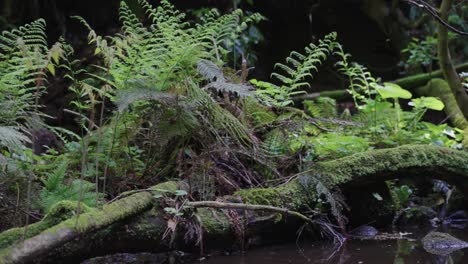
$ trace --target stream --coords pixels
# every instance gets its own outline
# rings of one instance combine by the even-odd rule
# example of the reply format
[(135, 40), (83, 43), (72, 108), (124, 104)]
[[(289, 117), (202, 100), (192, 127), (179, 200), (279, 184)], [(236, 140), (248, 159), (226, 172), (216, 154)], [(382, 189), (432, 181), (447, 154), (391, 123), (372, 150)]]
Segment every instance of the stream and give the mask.
[[(256, 249), (252, 249), (242, 255), (238, 254), (227, 256), (214, 256), (201, 261), (192, 262), (193, 264), (197, 263), (210, 264), (269, 264), (276, 263), (280, 264), (293, 263), (318, 263), (322, 264), (349, 263), (356, 263), (360, 264), (369, 263), (388, 264), (423, 263), (439, 264), (452, 263), (468, 263), (468, 249), (459, 250), (448, 256), (439, 256), (430, 254), (423, 249), (419, 240), (427, 233), (420, 230), (405, 230), (412, 233), (411, 238), (417, 238), (417, 241), (399, 240), (388, 240), (384, 241), (368, 240), (349, 240), (342, 249), (334, 253), (330, 245), (327, 245), (322, 242), (308, 243), (303, 243), (300, 245), (293, 244), (270, 246)], [(453, 229), (448, 231), (451, 235), (466, 241), (468, 240), (468, 230), (459, 230)]]
[[(428, 253), (422, 247), (419, 240), (431, 230), (416, 227), (411, 229), (405, 229), (404, 232), (413, 233), (408, 236), (416, 241), (400, 240), (348, 240), (344, 246), (338, 251), (333, 250), (331, 245), (322, 241), (294, 243), (253, 248), (244, 253), (221, 253), (195, 260), (196, 256), (179, 256), (144, 253), (136, 254), (120, 254), (87, 260), (83, 264), (133, 263), (140, 264), (166, 263), (171, 264), (179, 263), (202, 264), (261, 264), (312, 263), (323, 264), (350, 263), (363, 264), (367, 263), (386, 264), (412, 264), (417, 263), (426, 264), (457, 264), (468, 263), (468, 249), (457, 250), (448, 256), (439, 256)], [(447, 232), (460, 239), (468, 241), (468, 230), (449, 229), (451, 230), (438, 230)]]

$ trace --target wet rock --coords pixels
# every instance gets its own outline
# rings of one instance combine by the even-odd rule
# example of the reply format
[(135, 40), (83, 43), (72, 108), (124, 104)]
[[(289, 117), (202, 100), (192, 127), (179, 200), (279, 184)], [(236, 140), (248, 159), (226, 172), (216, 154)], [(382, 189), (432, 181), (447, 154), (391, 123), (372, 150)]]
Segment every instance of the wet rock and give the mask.
[(431, 232), (425, 236), (421, 241), (424, 249), (428, 252), (432, 254), (439, 255), (444, 255), (442, 256), (448, 255), (457, 250), (462, 249), (468, 247), (468, 243), (452, 236), (446, 233), (436, 232)]
[(379, 232), (375, 227), (368, 225), (364, 225), (355, 229), (350, 233), (352, 237), (363, 238), (371, 238), (376, 236)]

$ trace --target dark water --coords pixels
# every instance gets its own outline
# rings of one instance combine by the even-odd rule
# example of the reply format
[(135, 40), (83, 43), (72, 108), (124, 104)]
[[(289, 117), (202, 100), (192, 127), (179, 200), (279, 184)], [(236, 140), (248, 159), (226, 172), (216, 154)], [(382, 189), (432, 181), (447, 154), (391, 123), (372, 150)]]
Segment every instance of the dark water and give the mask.
[[(216, 255), (193, 261), (189, 261), (197, 257), (193, 255), (186, 255), (181, 252), (177, 252), (157, 254), (148, 253), (130, 254), (118, 254), (91, 259), (81, 264), (123, 264), (127, 263), (140, 264), (157, 264), (166, 263), (171, 264), (180, 263), (203, 264), (267, 264), (306, 263), (329, 264), (351, 263), (362, 264), (369, 263), (374, 264), (412, 264), (416, 263), (427, 264), (468, 264), (468, 249), (459, 250), (448, 256), (441, 256), (433, 255), (425, 251), (420, 244), (420, 240), (429, 230), (416, 229), (404, 231), (413, 233), (409, 236), (417, 241), (399, 240), (388, 240), (384, 241), (368, 240), (348, 240), (340, 250), (334, 250), (332, 246), (322, 241), (310, 242), (304, 242), (299, 245), (293, 243), (252, 249), (243, 254), (235, 253), (228, 255)], [(468, 241), (468, 230), (444, 230), (460, 239)]]
[[(304, 243), (300, 245), (293, 244), (274, 246), (250, 250), (242, 255), (220, 256), (210, 257), (204, 260), (192, 263), (215, 264), (259, 264), (314, 263), (357, 263), (361, 264), (368, 263), (384, 264), (388, 263), (395, 264), (432, 263), (436, 264), (463, 263), (468, 263), (468, 249), (460, 250), (453, 253), (449, 256), (437, 256), (426, 252), (420, 244), (419, 240), (413, 242), (405, 240), (379, 241), (368, 240), (364, 241), (352, 240), (346, 243), (341, 250), (334, 252), (329, 245), (325, 245), (322, 243)], [(468, 231), (450, 230), (449, 232), (454, 236), (463, 240), (468, 240)], [(414, 230), (420, 234), (411, 236), (414, 238), (419, 238), (424, 235), (419, 230)]]

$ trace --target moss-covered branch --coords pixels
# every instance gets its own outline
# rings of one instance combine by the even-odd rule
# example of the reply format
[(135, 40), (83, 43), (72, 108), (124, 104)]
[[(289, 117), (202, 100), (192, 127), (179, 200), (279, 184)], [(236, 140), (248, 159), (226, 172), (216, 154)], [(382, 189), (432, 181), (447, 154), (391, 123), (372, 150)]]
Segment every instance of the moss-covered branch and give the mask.
[(72, 217), (62, 222), (43, 231), (39, 234), (18, 244), (0, 251), (0, 263), (23, 263), (35, 258), (55, 248), (68, 242), (82, 234), (98, 230), (123, 219), (142, 212), (150, 207), (152, 203), (152, 194), (146, 193), (139, 193), (117, 201), (111, 204), (104, 206), (102, 210), (96, 210), (92, 211)]
[[(444, 78), (443, 70), (438, 70), (428, 73), (423, 73), (409, 76), (398, 79), (393, 81), (393, 82), (410, 91), (414, 91), (418, 88), (427, 84), (431, 79), (440, 78)], [(325, 91), (307, 94), (298, 96), (293, 98), (294, 102), (295, 101), (311, 100), (318, 97), (328, 97), (333, 98), (338, 100), (345, 98), (350, 94), (345, 90), (331, 90), (329, 91)], [(464, 63), (456, 66), (455, 67), (456, 72), (468, 71), (468, 63)]]
[[(25, 241), (4, 249), (0, 253), (0, 263), (22, 263), (36, 257), (43, 257), (49, 254), (62, 257), (89, 257), (97, 254), (96, 249), (102, 249), (99, 253), (112, 253), (118, 250), (125, 250), (122, 246), (129, 246), (133, 249), (157, 251), (167, 249), (167, 238), (162, 237), (168, 225), (160, 208), (152, 207), (153, 195), (149, 192), (139, 192), (109, 204), (102, 209), (75, 216), (45, 230)], [(301, 212), (309, 206), (313, 207), (316, 185), (304, 185), (303, 177), (320, 177), (332, 185), (359, 184), (382, 181), (393, 178), (410, 177), (437, 177), (452, 181), (465, 181), (468, 177), (468, 153), (441, 147), (422, 145), (409, 145), (395, 148), (375, 150), (357, 154), (335, 160), (317, 163), (310, 171), (286, 184), (273, 188), (262, 188), (242, 190), (225, 199), (239, 198), (246, 204), (276, 207)], [(197, 208), (196, 214), (203, 227), (204, 239), (209, 240), (219, 238), (232, 242), (235, 238), (232, 224), (224, 214), (216, 214), (208, 208)], [(154, 188), (174, 191), (179, 188), (177, 183), (169, 182)], [(264, 224), (284, 226), (288, 222), (272, 220)], [(249, 231), (250, 235), (258, 234), (263, 231), (256, 227)], [(187, 245), (181, 237), (179, 245)], [(73, 240), (80, 234), (82, 241)], [(3, 240), (7, 233), (2, 233)], [(119, 244), (111, 243), (118, 240)]]

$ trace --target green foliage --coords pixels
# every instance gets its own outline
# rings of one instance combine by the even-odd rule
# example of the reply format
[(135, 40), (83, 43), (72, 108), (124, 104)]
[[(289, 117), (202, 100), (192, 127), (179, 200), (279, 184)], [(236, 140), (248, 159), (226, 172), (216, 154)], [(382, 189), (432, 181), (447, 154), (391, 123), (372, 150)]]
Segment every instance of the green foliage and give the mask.
[[(204, 38), (211, 42), (214, 49), (214, 54), (218, 61), (230, 62), (235, 68), (240, 60), (247, 60), (249, 64), (253, 64), (257, 58), (253, 50), (253, 46), (264, 40), (262, 34), (256, 25), (267, 18), (260, 14), (247, 11), (244, 16), (242, 10), (234, 10), (240, 15), (236, 17), (221, 16), (219, 10), (215, 8), (203, 8), (193, 11), (194, 14), (203, 26), (201, 27), (204, 32)], [(220, 27), (221, 23), (224, 27)], [(248, 56), (245, 59), (244, 55)]]
[(65, 183), (68, 166), (67, 162), (65, 161), (49, 172), (47, 172), (45, 178), (41, 179), (44, 186), (39, 195), (40, 199), (38, 202), (38, 206), (46, 213), (57, 203), (64, 200), (79, 201), (91, 207), (95, 207), (102, 195), (94, 192), (95, 187), (92, 183), (82, 180), (72, 180), (67, 184)]
[(412, 188), (407, 185), (402, 185), (398, 186), (395, 180), (391, 181), (387, 181), (386, 183), (389, 190), (392, 201), (396, 209), (399, 210), (403, 208), (407, 207), (410, 198), (414, 192)]
[[(240, 9), (224, 15), (211, 13), (199, 24), (191, 24), (184, 21), (186, 15), (175, 9), (168, 1), (163, 1), (156, 9), (144, 0), (139, 0), (139, 4), (146, 14), (145, 24), (123, 1), (120, 7), (120, 18), (123, 24), (123, 34), (105, 38), (97, 35), (83, 19), (77, 18), (90, 30), (89, 43), (95, 46), (95, 55), (103, 59), (103, 63), (95, 67), (96, 70), (88, 74), (92, 82), (80, 81), (79, 102), (84, 105), (97, 105), (99, 98), (109, 98), (118, 108), (117, 117), (110, 119), (111, 125), (105, 129), (91, 133), (91, 137), (82, 148), (88, 147), (87, 156), (96, 160), (96, 164), (104, 162), (105, 174), (95, 171), (96, 175), (104, 176), (115, 166), (127, 166), (122, 164), (135, 163), (134, 170), (122, 170), (116, 174), (133, 173), (138, 176), (150, 174), (156, 174), (164, 176), (173, 175), (177, 168), (176, 163), (181, 154), (192, 146), (203, 149), (210, 145), (243, 149), (248, 153), (253, 153), (253, 137), (243, 121), (235, 111), (242, 106), (242, 101), (253, 96), (250, 85), (243, 84), (243, 80), (222, 67), (224, 61), (230, 54), (233, 43), (227, 40), (235, 39), (252, 23), (256, 23), (261, 17), (257, 14), (244, 15)], [(103, 83), (108, 86), (105, 93), (93, 83)], [(137, 157), (126, 150), (134, 148), (142, 151)], [(92, 120), (93, 107), (82, 110), (90, 111), (88, 120)], [(89, 102), (83, 102), (83, 98), (90, 98)], [(141, 160), (145, 160), (144, 166), (139, 165)], [(128, 160), (118, 158), (129, 156)], [(194, 162), (197, 166), (204, 163)], [(86, 127), (89, 133), (91, 127)]]
[(281, 83), (279, 85), (263, 82), (253, 81), (252, 83), (258, 87), (257, 94), (260, 101), (270, 106), (283, 107), (290, 105), (292, 102), (291, 98), (296, 95), (305, 93), (304, 89), (310, 88), (309, 79), (313, 77), (312, 72), (318, 71), (318, 67), (322, 64), (333, 51), (336, 45), (336, 33), (331, 33), (321, 39), (317, 45), (311, 44), (307, 47), (305, 49), (304, 53), (294, 52), (296, 51), (291, 52), (290, 56), (286, 58), (286, 64), (279, 63), (275, 64), (275, 69), (278, 70), (270, 75)]
[(316, 137), (311, 140), (316, 152), (315, 151), (316, 155), (322, 159), (327, 158), (336, 158), (345, 156), (350, 155), (354, 153), (361, 152), (368, 150), (371, 144), (368, 139), (356, 136), (350, 136), (337, 133), (324, 133)]
[(305, 108), (309, 114), (313, 117), (330, 118), (334, 118), (338, 117), (338, 114), (336, 100), (333, 99), (328, 97), (319, 97), (313, 101), (307, 100), (304, 101), (304, 104)]
[(213, 89), (218, 92), (226, 93), (230, 93), (244, 98), (249, 96), (253, 96), (253, 93), (250, 91), (251, 87), (242, 83), (238, 84), (234, 83), (226, 78), (221, 68), (214, 63), (210, 61), (201, 59), (197, 65), (197, 69), (202, 76), (207, 80), (210, 81), (205, 87), (207, 89)]
[(365, 67), (357, 63), (353, 62), (349, 62), (350, 55), (345, 53), (342, 46), (339, 44), (337, 44), (334, 54), (338, 56), (339, 60), (336, 65), (341, 73), (348, 77), (349, 83), (349, 87), (348, 91), (352, 96), (354, 100), (355, 105), (358, 109), (362, 108), (362, 103), (366, 104), (373, 102), (372, 96), (375, 95), (375, 89), (372, 88), (379, 84), (378, 82)]
[(45, 36), (45, 22), (42, 18), (17, 29), (9, 31), (4, 31), (0, 37), (0, 132), (1, 134), (0, 147), (6, 147), (19, 152), (23, 144), (30, 141), (24, 134), (29, 123), (35, 121), (40, 121), (36, 117), (39, 113), (38, 99), (44, 92), (47, 73), (55, 73), (55, 64), (58, 63), (62, 52), (60, 44), (56, 44), (49, 50)]
[(376, 90), (382, 98), (382, 99), (386, 99), (391, 98), (396, 99), (400, 98), (405, 99), (410, 99), (412, 98), (412, 94), (408, 91), (400, 87), (399, 85), (391, 83), (383, 83), (383, 85), (372, 85), (372, 87), (376, 89)]
[[(408, 99), (412, 99), (412, 94), (408, 91), (395, 84), (389, 83), (380, 84), (377, 79), (373, 78), (366, 68), (358, 64), (347, 62), (350, 56), (345, 54), (340, 45), (336, 53), (342, 60), (337, 63), (340, 69), (349, 79), (349, 91), (360, 112), (353, 119), (366, 125), (354, 131), (356, 135), (368, 138), (378, 147), (388, 147), (414, 143), (443, 145), (449, 147), (460, 148), (460, 141), (461, 135), (457, 136), (455, 131), (451, 137), (443, 133), (447, 125), (441, 125), (436, 129), (437, 125), (429, 124), (421, 121), (424, 115), (428, 109), (437, 111), (441, 111), (444, 107), (443, 103), (437, 98), (429, 97), (413, 98), (408, 104), (413, 107), (411, 111), (403, 111), (399, 103), (399, 98)], [(387, 102), (386, 99), (392, 99), (394, 104)]]
[(432, 69), (432, 65), (437, 59), (437, 39), (431, 36), (427, 36), (426, 38), (422, 40), (415, 38), (412, 39), (407, 48), (403, 49), (402, 53), (407, 55), (409, 57), (404, 64), (406, 68), (418, 66), (422, 66), (427, 67), (428, 71)]

